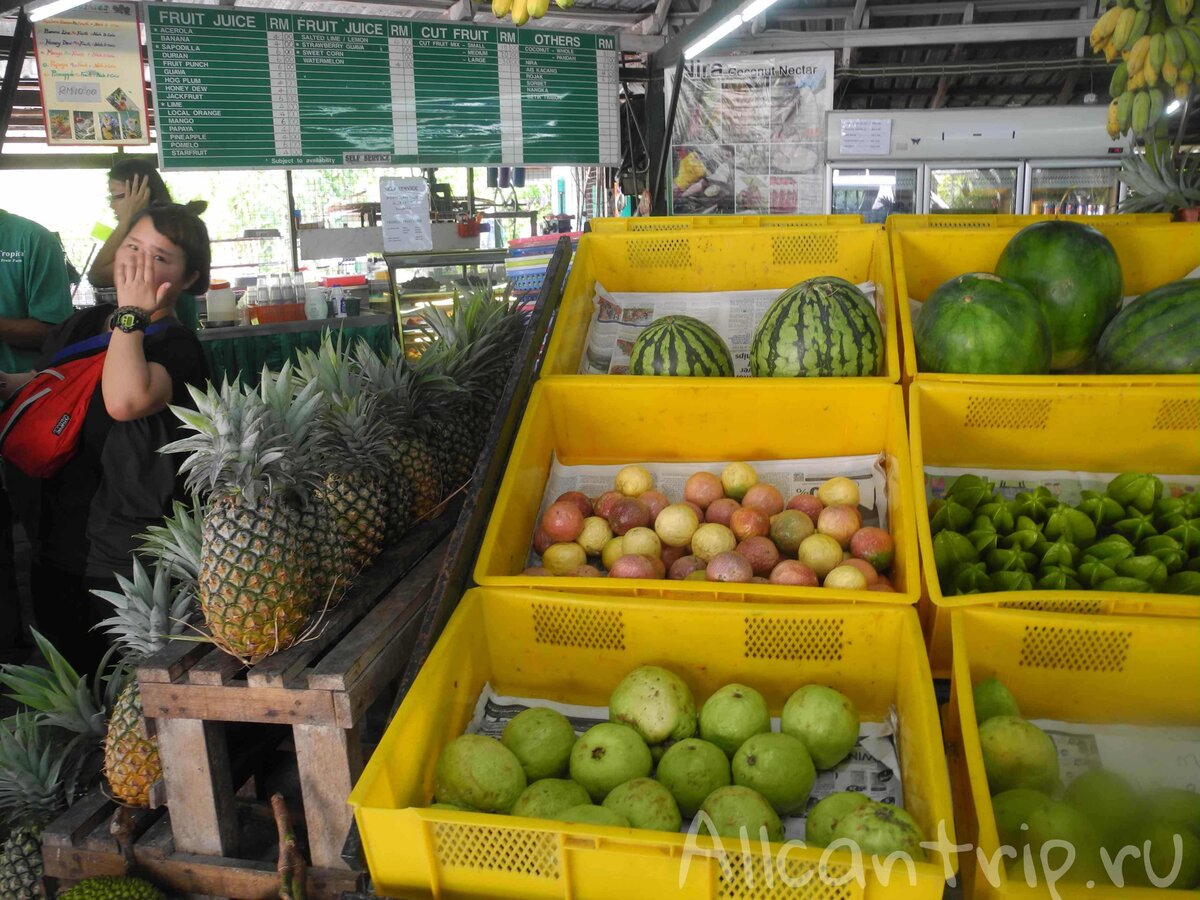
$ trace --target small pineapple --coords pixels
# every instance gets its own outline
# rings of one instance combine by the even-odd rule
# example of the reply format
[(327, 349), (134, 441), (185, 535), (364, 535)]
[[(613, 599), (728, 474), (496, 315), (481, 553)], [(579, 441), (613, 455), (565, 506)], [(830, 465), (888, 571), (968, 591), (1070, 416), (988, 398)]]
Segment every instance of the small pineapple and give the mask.
[(297, 642), (302, 637), (315, 603), (300, 524), (306, 498), (304, 460), (289, 455), (291, 439), (279, 417), (255, 392), (224, 384), (220, 389), (210, 385), (206, 391), (189, 388), (197, 409), (171, 408), (194, 434), (168, 445), (164, 451), (190, 453), (181, 465), (190, 490), (203, 492), (205, 502), (198, 575), (198, 601), (215, 644), (250, 665)]
[(82, 881), (58, 895), (59, 900), (165, 900), (165, 895), (149, 882), (141, 878), (130, 876), (97, 876)]
[(132, 667), (140, 660), (162, 648), (170, 637), (186, 630), (195, 611), (194, 589), (185, 580), (181, 585), (173, 582), (174, 565), (166, 559), (169, 553), (155, 560), (152, 576), (137, 556), (133, 557), (132, 579), (117, 576), (120, 592), (94, 591), (95, 595), (112, 604), (114, 615), (100, 623), (124, 655), (124, 664), (112, 677), (123, 685), (111, 707), (104, 743), (104, 773), (113, 797), (127, 806), (149, 807), (151, 787), (163, 776), (156, 738), (148, 731), (137, 683)]
[(67, 742), (57, 739), (44, 718), (28, 713), (20, 713), (0, 723), (0, 821), (10, 828), (7, 838), (0, 846), (0, 900), (31, 900), (40, 896), (43, 871), (41, 836), (46, 825), (74, 799), (67, 785), (68, 771), (74, 752)]
[(504, 388), (522, 337), (524, 322), (508, 298), (497, 299), (489, 289), (481, 289), (466, 295), (456, 295), (449, 314), (440, 307), (429, 307), (422, 311), (426, 330), (432, 338), (415, 367), (418, 371), (447, 376), (464, 392), (450, 404), (450, 414), (436, 420), (432, 427), (431, 444), (449, 491), (469, 481), (482, 451), (492, 417)]
[(149, 526), (145, 534), (139, 535), (143, 542), (139, 550), (142, 555), (151, 558), (159, 558), (173, 566), (175, 579), (179, 582), (181, 587), (195, 592), (199, 570), (200, 552), (202, 537), (203, 509), (197, 498), (191, 505), (174, 500), (171, 516), (164, 519), (162, 525)]

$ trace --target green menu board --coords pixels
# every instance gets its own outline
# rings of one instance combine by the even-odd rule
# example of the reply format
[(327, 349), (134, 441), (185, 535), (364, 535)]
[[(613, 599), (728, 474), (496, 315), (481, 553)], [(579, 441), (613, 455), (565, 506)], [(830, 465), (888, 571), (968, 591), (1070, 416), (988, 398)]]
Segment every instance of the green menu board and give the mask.
[(151, 3), (146, 18), (161, 162), (164, 168), (250, 168), (361, 165), (510, 165), (539, 164), (614, 165), (620, 162), (617, 49), (615, 36), (398, 19), (326, 16), (268, 10)]

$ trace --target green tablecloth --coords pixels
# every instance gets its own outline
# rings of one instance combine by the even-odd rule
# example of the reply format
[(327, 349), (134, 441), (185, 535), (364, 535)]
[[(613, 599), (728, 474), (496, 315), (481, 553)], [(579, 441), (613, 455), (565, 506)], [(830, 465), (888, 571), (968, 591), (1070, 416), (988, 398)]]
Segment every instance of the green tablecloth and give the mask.
[[(239, 376), (249, 385), (258, 385), (264, 364), (277, 372), (286, 360), (295, 360), (297, 352), (303, 348), (315, 349), (319, 346), (324, 329), (279, 333), (254, 333), (253, 328), (245, 328), (247, 333), (201, 341), (209, 363), (213, 382), (219, 384), (227, 377), (232, 380)], [(364, 340), (379, 353), (390, 353), (393, 337), (391, 324), (379, 324), (366, 326), (343, 325), (341, 330), (347, 341)]]

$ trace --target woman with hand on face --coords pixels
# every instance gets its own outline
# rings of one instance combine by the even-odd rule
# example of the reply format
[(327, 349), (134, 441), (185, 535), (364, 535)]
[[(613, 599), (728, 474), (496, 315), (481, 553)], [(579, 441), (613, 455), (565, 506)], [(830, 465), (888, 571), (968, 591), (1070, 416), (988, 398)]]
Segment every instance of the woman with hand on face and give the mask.
[[(172, 500), (185, 497), (178, 474), (179, 458), (160, 454), (157, 449), (177, 438), (178, 421), (167, 405), (193, 406), (187, 386), (203, 387), (209, 372), (199, 340), (176, 316), (176, 303), (184, 291), (205, 291), (209, 279), (210, 247), (205, 224), (187, 208), (173, 204), (148, 207), (133, 217), (113, 265), (118, 308), (107, 305), (80, 310), (54, 329), (42, 348), (41, 369), (62, 348), (103, 333), (110, 335), (101, 378), (86, 412), (78, 452), (52, 477), (35, 480), (9, 464), (5, 474), (15, 499), (29, 509), (40, 507), (33, 549), (31, 588), (39, 628), (80, 672), (93, 671), (107, 646), (103, 637), (89, 629), (112, 611), (110, 606), (89, 592), (96, 589), (118, 591), (116, 575), (131, 576), (131, 553), (139, 543), (136, 536), (171, 513)], [(0, 376), (10, 394), (32, 377), (33, 372)]]
[[(120, 161), (108, 172), (108, 190), (110, 206), (117, 220), (116, 227), (98, 251), (88, 271), (88, 279), (93, 288), (113, 288), (115, 284), (115, 262), (117, 253), (138, 214), (148, 206), (174, 203), (170, 191), (152, 162), (144, 159), (133, 158)], [(194, 294), (200, 291), (194, 290), (181, 294), (176, 303), (176, 312), (179, 319), (194, 330), (199, 327)], [(204, 212), (208, 204), (204, 201), (192, 201), (184, 205), (198, 216)]]

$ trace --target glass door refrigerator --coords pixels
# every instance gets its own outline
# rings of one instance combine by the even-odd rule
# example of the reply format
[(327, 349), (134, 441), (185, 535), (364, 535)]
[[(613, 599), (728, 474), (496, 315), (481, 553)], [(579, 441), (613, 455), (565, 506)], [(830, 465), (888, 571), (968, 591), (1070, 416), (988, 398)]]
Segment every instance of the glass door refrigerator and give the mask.
[(883, 223), (887, 216), (893, 213), (918, 213), (921, 197), (922, 170), (920, 166), (898, 167), (877, 161), (849, 161), (827, 165), (827, 205), (832, 214), (861, 214), (865, 223)]
[(1123, 197), (1123, 186), (1119, 180), (1120, 160), (1031, 160), (1026, 164), (1024, 193), (1025, 199), (1024, 209), (1033, 214), (1100, 215), (1116, 213), (1118, 204)]
[(1014, 214), (1021, 210), (1024, 171), (1022, 166), (1017, 160), (986, 161), (965, 160), (931, 163), (925, 167), (924, 207), (921, 212), (932, 215), (947, 214)]

